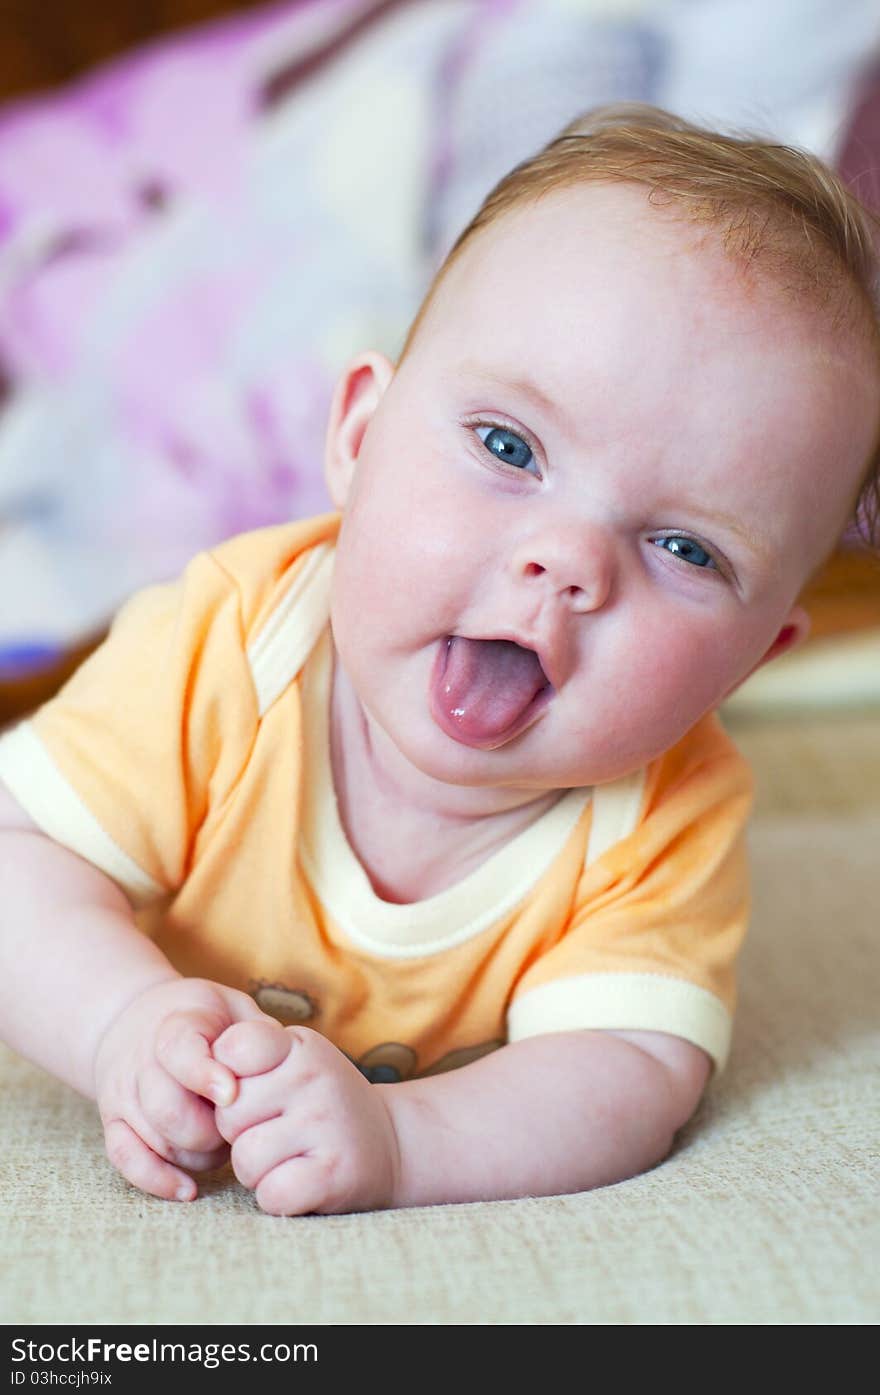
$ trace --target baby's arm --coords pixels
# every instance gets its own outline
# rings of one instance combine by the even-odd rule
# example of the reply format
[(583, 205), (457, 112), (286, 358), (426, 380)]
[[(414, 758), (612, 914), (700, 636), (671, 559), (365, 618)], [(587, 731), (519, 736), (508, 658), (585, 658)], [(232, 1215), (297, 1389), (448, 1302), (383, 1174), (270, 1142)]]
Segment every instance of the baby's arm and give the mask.
[(680, 1038), (653, 1032), (570, 1031), (532, 1037), (509, 1045), (463, 1069), (385, 1089), (400, 1147), (401, 1161), (397, 1206), (579, 1192), (625, 1179), (650, 1169), (668, 1154), (675, 1135), (695, 1111), (709, 1076), (710, 1060), (701, 1050)]
[(157, 1196), (191, 1198), (197, 1191), (188, 1171), (214, 1165), (226, 1150), (205, 1097), (230, 1101), (237, 1087), (232, 1073), (211, 1059), (211, 1043), (232, 1022), (263, 1015), (248, 996), (215, 984), (181, 978), (158, 948), (137, 930), (128, 901), (116, 885), (94, 867), (44, 836), (0, 783), (0, 1037), (19, 1052), (99, 1104), (109, 1158), (130, 1182)]
[(695, 1110), (709, 1073), (708, 1057), (687, 1042), (659, 1033), (566, 1032), (530, 1038), (507, 1046), (459, 1070), (394, 1085), (370, 1085), (346, 1057), (313, 1030), (234, 1026), (215, 1043), (215, 1055), (243, 1076), (237, 1101), (217, 1114), (219, 1129), (232, 1144), (232, 1163), (241, 1181), (255, 1189), (260, 1206), (275, 1213), (331, 1212), (576, 1192), (627, 1178), (650, 1168), (667, 1155), (675, 1134)]

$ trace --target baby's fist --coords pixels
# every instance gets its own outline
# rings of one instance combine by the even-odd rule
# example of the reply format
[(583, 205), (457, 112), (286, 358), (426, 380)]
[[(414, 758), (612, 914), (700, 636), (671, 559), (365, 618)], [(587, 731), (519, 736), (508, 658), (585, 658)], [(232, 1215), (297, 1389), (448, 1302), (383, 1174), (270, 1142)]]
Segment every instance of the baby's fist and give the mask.
[(392, 1204), (399, 1165), (397, 1139), (382, 1087), (369, 1084), (354, 1064), (324, 1037), (308, 1028), (282, 1028), (263, 1023), (241, 1023), (230, 1028), (214, 1043), (215, 1058), (239, 1075), (239, 1093), (233, 1104), (216, 1110), (217, 1129), (232, 1146), (231, 1159), (237, 1178), (255, 1192), (259, 1207), (272, 1214), (295, 1215), (316, 1212), (343, 1212), (382, 1208)]

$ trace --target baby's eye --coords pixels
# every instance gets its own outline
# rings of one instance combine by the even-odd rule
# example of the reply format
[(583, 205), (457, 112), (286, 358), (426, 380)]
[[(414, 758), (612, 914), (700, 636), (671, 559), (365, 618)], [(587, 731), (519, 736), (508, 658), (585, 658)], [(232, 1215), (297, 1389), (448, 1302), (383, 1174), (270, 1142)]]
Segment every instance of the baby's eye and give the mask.
[(533, 460), (533, 452), (526, 442), (516, 433), (505, 427), (484, 426), (475, 428), (477, 433), (486, 432), (485, 436), (479, 436), (484, 445), (499, 459), (519, 469), (526, 470)]
[(710, 554), (699, 544), (691, 538), (681, 535), (672, 535), (653, 539), (654, 544), (663, 548), (678, 557), (696, 567), (703, 568), (717, 569), (716, 563)]

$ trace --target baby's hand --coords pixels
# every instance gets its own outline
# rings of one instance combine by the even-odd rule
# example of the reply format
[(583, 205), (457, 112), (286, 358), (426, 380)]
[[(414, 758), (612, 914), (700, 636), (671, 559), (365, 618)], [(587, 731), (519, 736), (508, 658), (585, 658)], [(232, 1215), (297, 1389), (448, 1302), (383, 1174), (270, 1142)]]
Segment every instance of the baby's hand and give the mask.
[(230, 1027), (214, 1044), (214, 1058), (240, 1076), (236, 1102), (216, 1110), (217, 1128), (232, 1145), (231, 1159), (237, 1178), (255, 1193), (260, 1208), (272, 1214), (295, 1215), (316, 1212), (332, 1213), (378, 1209), (392, 1204), (398, 1165), (397, 1140), (381, 1087), (371, 1085), (345, 1055), (318, 1033), (307, 1028), (282, 1028), (276, 1024), (249, 1022)]
[(146, 1192), (165, 1199), (192, 1200), (198, 1191), (190, 1172), (213, 1168), (225, 1160), (228, 1149), (216, 1126), (213, 1101), (227, 1104), (234, 1100), (238, 1084), (232, 1072), (212, 1058), (211, 1045), (232, 1023), (266, 1018), (248, 995), (205, 980), (178, 978), (152, 986), (132, 1001), (114, 1020), (99, 1044), (95, 1060), (96, 1095), (109, 1159), (128, 1181)]

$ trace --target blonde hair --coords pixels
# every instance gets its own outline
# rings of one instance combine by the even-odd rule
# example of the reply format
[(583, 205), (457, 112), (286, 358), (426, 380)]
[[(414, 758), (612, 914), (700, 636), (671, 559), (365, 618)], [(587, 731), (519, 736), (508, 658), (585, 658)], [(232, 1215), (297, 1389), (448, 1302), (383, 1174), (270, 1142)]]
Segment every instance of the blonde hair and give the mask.
[[(400, 362), (411, 348), (445, 275), (477, 235), (508, 213), (554, 191), (589, 182), (622, 182), (648, 186), (650, 201), (718, 233), (725, 251), (745, 269), (762, 274), (799, 303), (821, 309), (837, 331), (859, 321), (880, 365), (880, 261), (878, 257), (879, 222), (824, 163), (805, 151), (752, 136), (722, 134), (701, 128), (656, 107), (634, 104), (604, 106), (578, 116), (539, 152), (514, 168), (497, 184), (455, 242), (434, 277), (404, 342)], [(880, 441), (867, 464), (857, 504), (859, 528), (866, 540), (880, 546)]]

